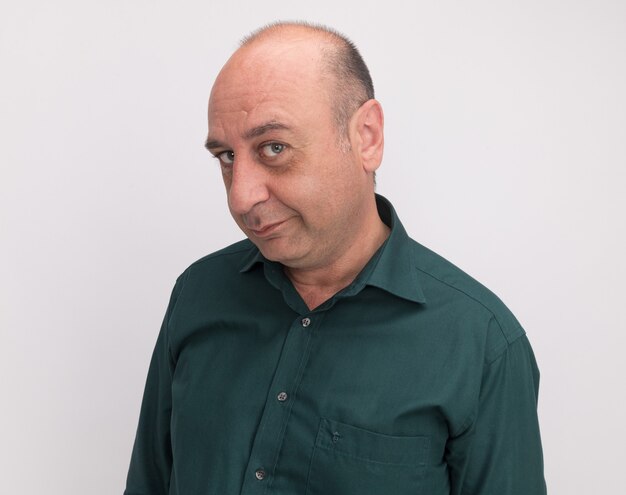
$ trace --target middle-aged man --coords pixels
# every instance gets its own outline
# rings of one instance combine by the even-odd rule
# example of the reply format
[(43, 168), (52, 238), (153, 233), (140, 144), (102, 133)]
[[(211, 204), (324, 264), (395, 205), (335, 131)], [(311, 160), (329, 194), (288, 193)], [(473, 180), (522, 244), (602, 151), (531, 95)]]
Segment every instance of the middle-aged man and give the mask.
[(545, 493), (541, 444), (536, 411), (539, 373), (523, 328), (497, 297), (450, 263), (409, 238), (389, 201), (375, 193), (375, 174), (383, 155), (383, 111), (375, 97), (369, 72), (354, 45), (328, 28), (298, 24), (274, 24), (250, 35), (222, 69), (212, 89), (209, 105), (209, 134), (205, 145), (219, 161), (233, 218), (249, 238), (196, 261), (177, 279), (151, 361), (125, 495), (277, 494), (306, 495), (539, 495)]

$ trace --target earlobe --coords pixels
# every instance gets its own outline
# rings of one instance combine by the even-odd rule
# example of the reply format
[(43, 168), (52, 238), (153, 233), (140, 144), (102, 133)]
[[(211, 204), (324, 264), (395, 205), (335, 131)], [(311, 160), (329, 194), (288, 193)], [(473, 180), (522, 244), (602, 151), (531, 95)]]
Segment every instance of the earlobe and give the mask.
[(384, 144), (384, 117), (382, 107), (378, 101), (374, 99), (370, 99), (361, 106), (357, 112), (356, 127), (359, 145), (358, 152), (364, 168), (367, 172), (374, 172), (380, 165), (382, 159)]

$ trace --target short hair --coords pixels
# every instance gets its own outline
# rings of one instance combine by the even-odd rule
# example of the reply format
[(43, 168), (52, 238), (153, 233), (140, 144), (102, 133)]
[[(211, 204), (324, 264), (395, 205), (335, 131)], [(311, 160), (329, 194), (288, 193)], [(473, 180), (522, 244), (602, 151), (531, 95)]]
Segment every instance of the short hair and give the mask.
[(319, 35), (329, 42), (329, 48), (323, 50), (322, 60), (329, 72), (334, 78), (334, 87), (330, 94), (331, 102), (335, 115), (335, 119), (341, 142), (346, 143), (348, 123), (353, 114), (363, 103), (375, 97), (373, 84), (369, 70), (355, 44), (344, 35), (334, 29), (327, 26), (301, 21), (277, 21), (264, 26), (250, 33), (241, 40), (240, 46), (245, 46), (256, 40), (261, 39), (268, 35), (278, 33), (284, 28), (299, 27), (310, 30)]

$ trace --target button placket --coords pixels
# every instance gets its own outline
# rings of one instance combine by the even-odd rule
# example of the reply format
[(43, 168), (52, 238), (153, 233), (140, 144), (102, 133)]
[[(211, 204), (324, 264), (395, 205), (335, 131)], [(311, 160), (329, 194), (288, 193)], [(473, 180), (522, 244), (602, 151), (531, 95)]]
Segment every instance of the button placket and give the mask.
[[(309, 357), (309, 346), (313, 332), (302, 330), (308, 327), (312, 327), (313, 322), (311, 317), (296, 313), (296, 317), (291, 320), (285, 342), (283, 346), (276, 371), (270, 388), (273, 392), (266, 398), (274, 404), (266, 402), (266, 406), (254, 439), (252, 451), (248, 461), (248, 471), (241, 493), (243, 495), (258, 495), (273, 484), (273, 478), (280, 460), (279, 452), (283, 443), (292, 407), (296, 396), (290, 394), (295, 392), (302, 377), (303, 371)], [(273, 465), (270, 469), (270, 458)]]

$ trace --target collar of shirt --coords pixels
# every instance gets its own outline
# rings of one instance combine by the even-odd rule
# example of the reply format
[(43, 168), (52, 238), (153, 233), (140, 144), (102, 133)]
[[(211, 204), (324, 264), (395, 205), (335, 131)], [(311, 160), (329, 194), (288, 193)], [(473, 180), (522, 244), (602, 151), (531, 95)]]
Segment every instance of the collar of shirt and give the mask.
[[(376, 202), (380, 218), (389, 227), (391, 231), (387, 239), (372, 257), (353, 282), (317, 309), (328, 309), (328, 304), (333, 304), (336, 299), (356, 295), (367, 285), (379, 288), (401, 298), (418, 303), (425, 303), (426, 299), (418, 279), (412, 244), (391, 203), (381, 195), (376, 194)], [(263, 256), (255, 245), (244, 259), (240, 272), (250, 272), (261, 264), (264, 266), (264, 274), (270, 284), (284, 293), (286, 302), (291, 306), (301, 306), (293, 299), (300, 299), (291, 283), (285, 275), (281, 264), (267, 259)]]

